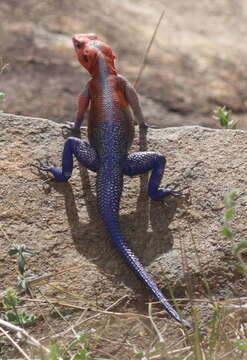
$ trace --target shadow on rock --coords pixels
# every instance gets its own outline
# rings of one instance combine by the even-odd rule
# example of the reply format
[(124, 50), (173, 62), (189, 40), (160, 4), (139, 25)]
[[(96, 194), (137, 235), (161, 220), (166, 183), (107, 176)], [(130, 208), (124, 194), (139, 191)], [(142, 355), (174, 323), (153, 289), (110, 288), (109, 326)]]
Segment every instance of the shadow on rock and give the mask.
[[(131, 288), (135, 294), (147, 294), (143, 284), (127, 266), (121, 258), (113, 246), (108, 236), (103, 223), (98, 214), (96, 203), (96, 198), (91, 189), (88, 171), (82, 167), (81, 172), (82, 188), (89, 218), (90, 219), (88, 223), (82, 221), (79, 217), (75, 199), (71, 185), (68, 183), (61, 187), (56, 185), (56, 190), (64, 195), (66, 212), (73, 240), (77, 251), (84, 256), (90, 261), (98, 265), (103, 272), (110, 277), (112, 281), (118, 283), (123, 282), (126, 286)], [(171, 249), (173, 244), (172, 236), (168, 229), (169, 224), (176, 209), (176, 204), (168, 211), (162, 203), (151, 201), (151, 207), (146, 194), (146, 185), (148, 178), (145, 174), (141, 181), (141, 190), (138, 198), (136, 212), (132, 214), (120, 216), (120, 224), (127, 242), (144, 265), (150, 264), (155, 258)]]

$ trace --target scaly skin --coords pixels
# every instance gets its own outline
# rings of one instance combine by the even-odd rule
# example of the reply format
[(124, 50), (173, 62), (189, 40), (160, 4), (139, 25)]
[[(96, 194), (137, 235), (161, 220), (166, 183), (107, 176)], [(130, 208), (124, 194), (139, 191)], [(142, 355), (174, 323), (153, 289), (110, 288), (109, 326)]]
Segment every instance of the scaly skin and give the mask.
[(40, 166), (39, 169), (52, 173), (56, 181), (66, 181), (70, 178), (73, 168), (73, 154), (81, 164), (97, 173), (96, 188), (98, 209), (113, 243), (128, 264), (162, 304), (167, 312), (177, 321), (190, 329), (190, 324), (180, 316), (168, 302), (155, 283), (147, 273), (139, 261), (127, 245), (119, 225), (119, 207), (123, 184), (123, 175), (133, 176), (152, 170), (148, 188), (148, 195), (155, 200), (159, 200), (169, 195), (179, 195), (175, 191), (168, 189), (159, 189), (160, 182), (164, 172), (166, 162), (163, 155), (153, 152), (139, 152), (129, 155), (128, 150), (134, 136), (134, 127), (132, 115), (129, 109), (129, 105), (140, 125), (146, 127), (143, 117), (137, 94), (129, 82), (123, 77), (117, 73), (114, 64), (115, 57), (110, 47), (99, 39), (93, 34), (78, 34), (73, 36), (74, 47), (79, 61), (83, 67), (87, 69), (92, 76), (85, 89), (79, 97), (78, 111), (74, 125), (69, 125), (69, 129), (79, 129), (85, 113), (90, 103), (88, 127), (88, 136), (90, 144), (75, 137), (69, 137), (65, 142), (62, 161), (62, 169), (51, 167)]

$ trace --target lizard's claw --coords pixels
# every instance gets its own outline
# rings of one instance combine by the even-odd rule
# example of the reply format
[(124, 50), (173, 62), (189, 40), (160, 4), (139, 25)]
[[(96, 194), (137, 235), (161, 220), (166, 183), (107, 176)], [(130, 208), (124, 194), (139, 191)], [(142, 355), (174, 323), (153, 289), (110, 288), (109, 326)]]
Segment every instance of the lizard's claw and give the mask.
[[(37, 158), (36, 163), (30, 164), (31, 170), (35, 175), (40, 176), (40, 175), (44, 176), (44, 174), (43, 172), (50, 174), (50, 169), (54, 166), (50, 164), (49, 163), (47, 159), (45, 162), (43, 162), (38, 159)], [(54, 178), (50, 176), (48, 176), (45, 181), (45, 183), (53, 180)], [(37, 172), (34, 170), (38, 170)]]
[(162, 188), (162, 189), (151, 191), (149, 191), (149, 196), (154, 200), (161, 200), (167, 197), (168, 196), (172, 195), (173, 196), (180, 196), (183, 194), (177, 191), (173, 190), (172, 190), (168, 188)]
[(73, 124), (72, 122), (68, 122), (67, 124), (61, 126), (61, 130), (63, 137), (67, 137), (73, 130)]
[(42, 162), (38, 159), (35, 161), (38, 163), (30, 164), (31, 169), (32, 168), (34, 168), (39, 170), (40, 171), (44, 171), (49, 172), (51, 167), (55, 166), (54, 165), (50, 165), (47, 159), (46, 162)]
[(177, 197), (179, 196), (183, 196), (183, 193), (178, 191), (172, 190), (170, 190), (170, 195)]
[(169, 193), (166, 194), (171, 195), (175, 197), (184, 196), (184, 194), (180, 191), (174, 190), (176, 189), (170, 189), (170, 186), (173, 187), (172, 184), (167, 184), (167, 188), (163, 190), (165, 190)]
[(31, 168), (32, 167), (39, 170), (39, 175), (42, 174), (43, 171), (48, 172), (48, 173), (53, 175), (53, 177), (51, 179), (49, 176), (49, 180), (59, 182), (63, 182), (68, 181), (71, 176), (71, 173), (68, 172), (63, 174), (62, 169), (57, 168), (54, 166), (49, 165), (47, 161), (47, 164), (43, 164), (40, 160), (37, 160), (37, 164), (31, 164)]
[[(160, 189), (163, 190), (163, 197), (161, 197), (161, 200), (164, 200), (164, 198), (171, 195), (172, 196), (177, 197), (182, 196), (184, 195), (180, 192), (174, 190), (168, 189)], [(162, 201), (166, 208), (167, 207), (168, 207), (167, 203), (164, 201)]]
[(80, 128), (74, 126), (76, 125), (72, 122), (67, 122), (66, 124), (61, 126), (62, 134), (65, 137), (72, 133), (76, 135), (78, 135), (80, 132)]
[[(39, 176), (43, 177), (44, 181), (43, 180), (43, 185), (49, 183), (54, 180), (54, 178), (50, 176), (45, 176), (43, 172), (45, 171), (46, 172), (49, 174), (49, 172), (48, 168), (50, 168), (50, 166), (48, 166), (48, 162), (47, 160), (46, 164), (42, 163), (41, 161), (37, 159), (35, 164), (30, 164), (31, 172), (36, 175)], [(39, 171), (34, 171), (37, 170)]]
[(72, 130), (71, 131), (75, 130), (74, 123), (72, 122), (67, 122), (66, 124), (61, 126), (62, 129)]

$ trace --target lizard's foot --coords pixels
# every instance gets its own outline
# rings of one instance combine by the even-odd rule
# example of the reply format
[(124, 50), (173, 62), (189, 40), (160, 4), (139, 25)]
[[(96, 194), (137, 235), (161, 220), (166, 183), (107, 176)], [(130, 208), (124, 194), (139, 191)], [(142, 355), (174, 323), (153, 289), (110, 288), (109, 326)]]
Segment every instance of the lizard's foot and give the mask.
[(181, 196), (182, 194), (182, 193), (171, 189), (165, 188), (164, 189), (160, 189), (156, 191), (153, 191), (149, 192), (149, 196), (154, 200), (161, 200), (166, 197), (170, 195), (175, 196)]
[(67, 135), (71, 133), (75, 134), (75, 135), (80, 133), (80, 128), (76, 126), (75, 125), (73, 122), (67, 122), (66, 124), (61, 126), (63, 136), (69, 136)]
[(55, 177), (51, 180), (54, 180), (58, 182), (63, 182), (68, 181), (71, 176), (71, 173), (63, 173), (61, 169), (55, 167), (47, 164), (48, 163), (44, 164), (42, 162), (38, 160), (37, 163), (38, 164), (31, 164), (32, 167), (37, 169), (42, 172), (42, 171), (50, 173)]
[(76, 130), (75, 126), (73, 122), (67, 122), (64, 126), (63, 124), (61, 128), (63, 129), (67, 129), (72, 131)]

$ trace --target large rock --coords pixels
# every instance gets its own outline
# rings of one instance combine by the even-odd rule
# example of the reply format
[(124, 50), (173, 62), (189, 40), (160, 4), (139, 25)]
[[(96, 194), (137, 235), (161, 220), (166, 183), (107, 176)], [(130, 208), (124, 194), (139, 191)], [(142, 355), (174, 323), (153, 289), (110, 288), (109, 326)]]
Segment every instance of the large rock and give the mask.
[[(150, 201), (146, 193), (146, 185), (147, 177), (142, 177), (140, 190), (140, 177), (130, 178), (125, 176), (125, 186), (121, 204), (121, 224), (127, 241), (163, 290), (168, 292), (168, 283), (177, 296), (185, 296), (188, 278), (191, 277), (193, 294), (205, 293), (204, 284), (205, 278), (213, 294), (219, 296), (230, 296), (233, 287), (244, 294), (246, 289), (242, 288), (239, 275), (235, 270), (235, 259), (232, 255), (232, 243), (221, 235), (224, 208), (223, 198), (226, 193), (234, 189), (239, 189), (239, 197), (236, 204), (235, 227), (237, 241), (246, 235), (246, 207), (247, 203), (246, 188), (247, 182), (246, 178), (247, 146), (245, 131), (213, 130), (200, 127), (182, 127), (159, 130), (149, 130), (147, 138), (147, 148), (164, 153), (167, 159), (167, 168), (162, 182), (181, 191), (186, 196), (179, 198), (170, 197), (164, 202)], [(95, 175), (79, 169), (77, 162), (71, 181), (65, 184), (43, 184), (43, 180), (31, 171), (30, 164), (35, 163), (37, 159), (44, 160), (49, 159), (59, 164), (64, 140), (59, 126), (55, 123), (45, 119), (16, 116), (2, 113), (0, 117), (1, 135), (0, 149), (1, 159), (0, 167), (1, 175), (1, 227), (2, 231), (1, 250), (3, 254), (12, 243), (24, 244), (39, 255), (29, 260), (32, 271), (38, 275), (76, 267), (76, 271), (66, 272), (60, 275), (59, 282), (69, 284), (70, 291), (74, 291), (88, 298), (94, 299), (96, 288), (98, 302), (106, 306), (125, 294), (135, 299), (139, 295), (139, 306), (136, 300), (130, 305), (139, 308), (147, 299), (148, 293), (123, 262), (109, 241), (97, 212), (95, 200)], [(1, 290), (5, 289), (14, 278), (14, 268), (8, 257), (3, 256), (1, 260), (3, 264)], [(132, 151), (138, 150), (138, 140), (133, 145)]]

